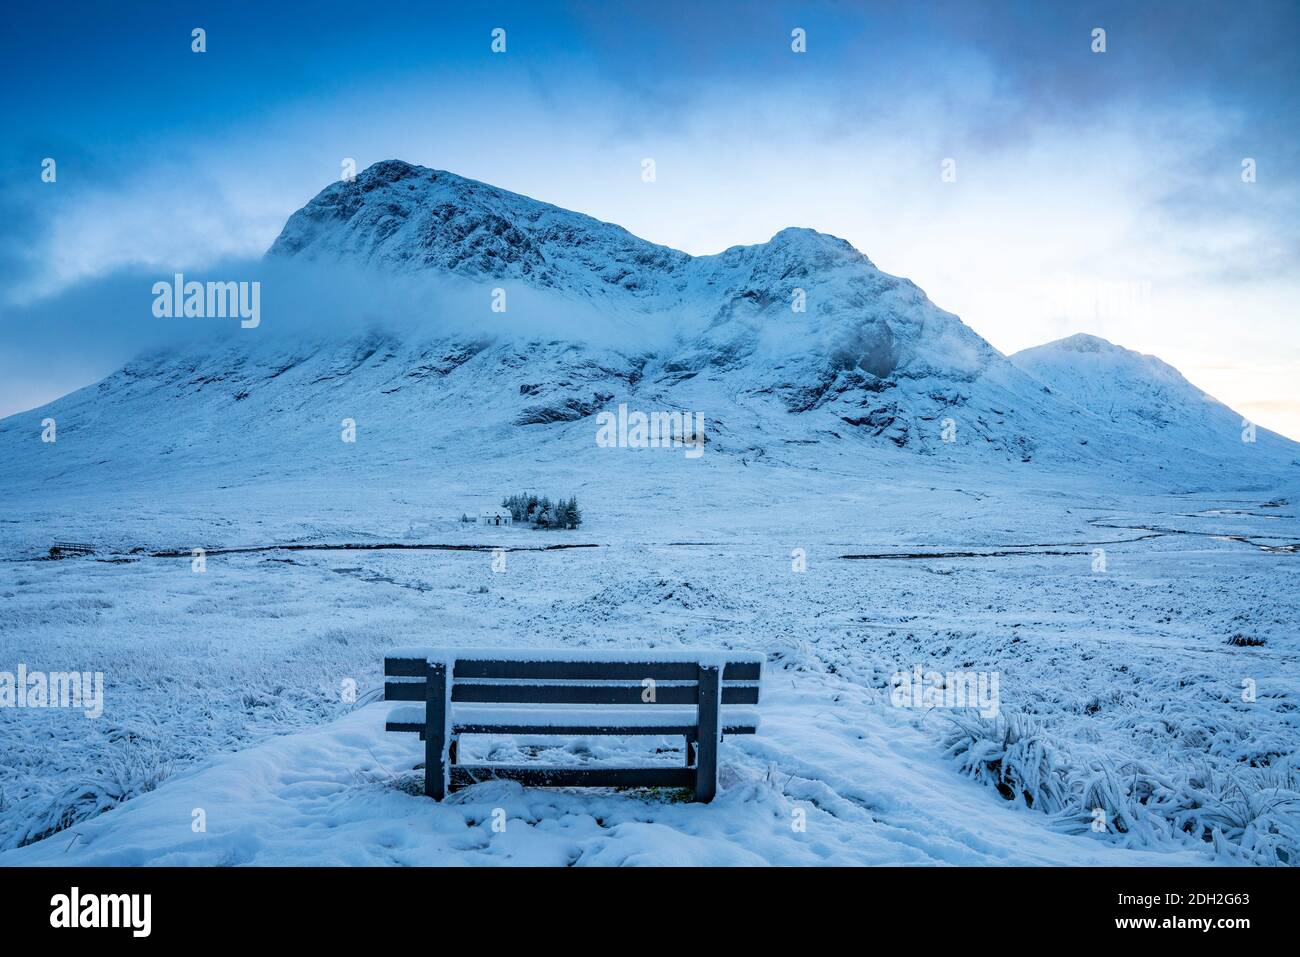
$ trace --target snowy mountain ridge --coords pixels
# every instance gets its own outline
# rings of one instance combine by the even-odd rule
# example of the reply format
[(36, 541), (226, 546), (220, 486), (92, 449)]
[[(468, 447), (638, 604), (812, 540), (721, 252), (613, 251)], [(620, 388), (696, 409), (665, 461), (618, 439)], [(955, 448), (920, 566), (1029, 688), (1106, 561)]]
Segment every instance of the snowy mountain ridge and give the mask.
[[(581, 455), (593, 448), (596, 414), (624, 403), (637, 410), (695, 410), (705, 417), (709, 450), (738, 458), (807, 466), (844, 456), (915, 454), (956, 469), (977, 463), (1111, 469), (1196, 485), (1199, 474), (1222, 467), (1240, 475), (1290, 470), (1300, 447), (1263, 429), (1250, 447), (1240, 441), (1240, 417), (1206, 397), (1164, 364), (1085, 335), (1005, 357), (955, 316), (935, 306), (913, 282), (884, 274), (846, 241), (808, 229), (784, 228), (768, 242), (697, 257), (640, 239), (623, 228), (459, 176), (392, 160), (327, 187), (288, 220), (266, 260), (310, 270), (364, 269), (378, 290), (393, 284), (387, 277), (452, 277), (475, 290), (473, 304), (442, 302), (431, 308), (473, 311), (465, 332), (368, 328), (360, 316), (344, 330), (277, 339), (273, 320), (227, 344), (143, 355), (99, 383), (0, 424), (0, 441), (16, 474), (34, 483), (83, 480), (86, 467), (154, 476), (162, 465), (202, 469), (212, 456), (227, 466), (249, 459), (260, 468), (269, 442), (286, 472), (327, 466), (340, 452), (327, 442), (343, 417), (365, 423), (367, 439), (389, 461), (412, 461), (416, 446), (450, 444), (479, 456), (515, 455), (544, 441)], [(529, 325), (527, 312), (497, 315), (486, 305), (495, 287), (590, 316), (592, 325), (609, 319), (611, 346)], [(58, 465), (27, 443), (30, 423), (49, 415), (61, 422)], [(652, 347), (616, 333), (629, 323), (666, 328), (663, 344)]]
[(439, 270), (471, 278), (516, 279), (537, 287), (593, 298), (625, 296), (645, 301), (646, 310), (690, 305), (702, 287), (755, 287), (810, 277), (838, 266), (872, 263), (846, 241), (805, 228), (786, 228), (764, 244), (732, 247), (714, 256), (695, 256), (638, 238), (622, 227), (450, 173), (392, 160), (372, 165), (351, 182), (334, 182), (289, 219), (267, 256), (322, 261), (336, 260), (400, 271)]

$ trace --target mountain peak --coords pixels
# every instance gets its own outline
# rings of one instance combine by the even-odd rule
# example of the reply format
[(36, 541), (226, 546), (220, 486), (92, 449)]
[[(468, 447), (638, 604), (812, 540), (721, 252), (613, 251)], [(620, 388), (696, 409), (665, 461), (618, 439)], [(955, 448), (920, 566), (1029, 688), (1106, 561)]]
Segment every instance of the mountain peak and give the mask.
[(1176, 369), (1157, 357), (1121, 346), (1101, 337), (1085, 333), (1078, 333), (1067, 337), (1022, 350), (1010, 356), (1013, 362), (1023, 366), (1039, 363), (1081, 362), (1145, 370), (1146, 374), (1167, 378), (1183, 379)]
[(357, 180), (364, 183), (376, 180), (386, 182), (394, 182), (404, 177), (417, 174), (422, 171), (427, 171), (435, 174), (445, 171), (432, 170), (409, 163), (399, 159), (390, 159), (376, 162), (357, 175)]
[(1029, 371), (1043, 373), (1049, 381), (1053, 381), (1062, 369), (1099, 371), (1106, 370), (1151, 380), (1190, 385), (1176, 369), (1155, 356), (1132, 350), (1091, 334), (1080, 333), (1022, 350), (1010, 356), (1011, 362)]
[(409, 191), (439, 187), (444, 190), (460, 191), (466, 194), (476, 194), (480, 197), (491, 196), (513, 199), (543, 206), (549, 205), (489, 184), (448, 171), (414, 164), (398, 159), (389, 159), (376, 162), (356, 175), (354, 183), (341, 180), (322, 190), (321, 194), (355, 185), (365, 193), (381, 186), (403, 183)]
[(1131, 352), (1103, 338), (1085, 333), (1079, 333), (1032, 348), (1040, 349), (1080, 353), (1098, 353)]
[(638, 296), (654, 290), (691, 256), (638, 238), (621, 227), (465, 177), (396, 160), (384, 160), (369, 167), (352, 181), (339, 181), (327, 187), (291, 217), (267, 253), (268, 257), (336, 261), (400, 271), (440, 271), (472, 278), (519, 279), (541, 288), (562, 289), (591, 297), (619, 288)]
[(1096, 352), (1120, 351), (1121, 347), (1101, 337), (1086, 333), (1078, 333), (1073, 335), (1047, 344), (1061, 350), (1085, 353)]
[(787, 227), (777, 232), (763, 247), (769, 252), (808, 257), (824, 261), (844, 261), (861, 262), (871, 266), (870, 260), (845, 239), (810, 228), (802, 227)]
[(846, 240), (808, 227), (786, 227), (777, 232), (766, 245), (781, 247), (796, 247), (832, 248), (859, 252)]
[(625, 293), (640, 299), (654, 295), (680, 296), (690, 282), (687, 272), (692, 268), (717, 280), (717, 272), (744, 271), (749, 279), (786, 279), (832, 268), (862, 265), (875, 272), (870, 260), (844, 239), (802, 227), (783, 228), (766, 243), (732, 247), (714, 256), (695, 256), (641, 239), (622, 227), (455, 174), (392, 159), (374, 163), (350, 181), (333, 182), (290, 218), (268, 252), (268, 257), (334, 260), (405, 271), (435, 269), (474, 278), (519, 279), (542, 288), (562, 289), (590, 298)]

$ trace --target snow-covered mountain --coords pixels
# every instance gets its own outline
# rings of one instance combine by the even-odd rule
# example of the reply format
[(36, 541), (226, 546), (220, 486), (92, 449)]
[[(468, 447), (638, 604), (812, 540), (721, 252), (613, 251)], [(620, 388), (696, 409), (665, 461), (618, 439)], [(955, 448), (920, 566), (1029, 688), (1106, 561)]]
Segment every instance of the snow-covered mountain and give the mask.
[[(1028, 422), (1017, 422), (1009, 406), (1035, 404), (1037, 387), (955, 317), (936, 308), (913, 283), (884, 274), (846, 241), (807, 229), (786, 229), (761, 245), (733, 247), (717, 255), (695, 257), (641, 240), (616, 226), (450, 174), (392, 161), (372, 166), (353, 183), (336, 182), (290, 219), (268, 254), (273, 258), (367, 265), (407, 273), (438, 270), (474, 280), (521, 284), (625, 314), (671, 318), (676, 334), (668, 353), (633, 355), (605, 391), (618, 398), (627, 397), (626, 379), (636, 379), (643, 401), (674, 401), (674, 408), (714, 406), (713, 390), (743, 400), (762, 397), (782, 412), (813, 413), (818, 428), (885, 438), (897, 445), (925, 450), (939, 441), (942, 417), (957, 409), (983, 441), (1016, 458), (1028, 457), (1035, 445)], [(591, 393), (551, 395), (550, 412), (522, 412), (522, 418), (561, 419), (584, 415), (603, 392), (598, 386)], [(719, 409), (712, 419), (720, 424), (735, 417), (732, 409)], [(532, 375), (527, 382), (553, 382), (554, 376)]]
[(1245, 425), (1243, 417), (1190, 383), (1179, 371), (1156, 357), (1138, 353), (1092, 335), (1080, 334), (1017, 352), (1010, 357), (1014, 364), (1049, 386), (1052, 391), (1125, 430), (1142, 435), (1157, 435), (1198, 448), (1234, 433), (1239, 435)]
[[(326, 467), (348, 453), (337, 440), (342, 418), (362, 423), (377, 462), (417, 463), (430, 447), (455, 447), (470, 456), (514, 455), (545, 444), (579, 454), (593, 449), (596, 413), (624, 403), (637, 410), (701, 412), (710, 451), (747, 460), (809, 462), (809, 445), (822, 457), (912, 455), (957, 466), (981, 462), (1066, 468), (1122, 467), (1149, 476), (1173, 461), (1184, 475), (1202, 469), (1287, 470), (1300, 448), (1261, 429), (1255, 446), (1240, 442), (1240, 417), (1202, 395), (1166, 365), (1083, 336), (1007, 358), (909, 281), (885, 274), (846, 241), (808, 229), (784, 229), (767, 242), (697, 257), (639, 239), (620, 227), (442, 171), (389, 160), (325, 189), (290, 219), (268, 253), (268, 263), (330, 274), (341, 268), (366, 270), (376, 289), (417, 277), (459, 282), (478, 310), (461, 324), (395, 329), (364, 323), (291, 335), (272, 319), (221, 344), (145, 355), (96, 385), (0, 424), (0, 443), (12, 474), (35, 485), (115, 476), (133, 481), (170, 473), (240, 466), (284, 475)], [(580, 316), (591, 331), (608, 324), (605, 337), (562, 333), (487, 309), (495, 289)], [(59, 421), (59, 456), (44, 455), (31, 430), (46, 415)], [(464, 295), (440, 308), (466, 312)]]

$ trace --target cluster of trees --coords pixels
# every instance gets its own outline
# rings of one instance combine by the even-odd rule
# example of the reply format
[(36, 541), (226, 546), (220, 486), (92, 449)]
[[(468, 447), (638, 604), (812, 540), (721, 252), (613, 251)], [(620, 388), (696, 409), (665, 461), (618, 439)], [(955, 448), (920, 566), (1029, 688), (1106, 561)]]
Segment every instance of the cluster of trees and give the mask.
[(553, 503), (549, 497), (526, 493), (505, 497), (502, 502), (502, 507), (510, 511), (513, 523), (527, 523), (538, 528), (576, 529), (581, 525), (582, 514), (575, 495), (566, 500), (560, 499)]

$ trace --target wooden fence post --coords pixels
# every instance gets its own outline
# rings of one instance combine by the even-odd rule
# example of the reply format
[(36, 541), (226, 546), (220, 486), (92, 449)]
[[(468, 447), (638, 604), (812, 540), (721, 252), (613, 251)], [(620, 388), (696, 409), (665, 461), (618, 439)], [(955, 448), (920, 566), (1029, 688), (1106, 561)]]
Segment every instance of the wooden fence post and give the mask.
[(425, 794), (436, 800), (443, 800), (446, 791), (447, 771), (445, 764), (445, 749), (448, 719), (447, 708), (447, 668), (444, 662), (426, 662), (425, 788)]
[(698, 738), (696, 768), (695, 801), (705, 803), (710, 802), (716, 794), (717, 773), (717, 757), (720, 727), (720, 666), (700, 664), (698, 672)]

